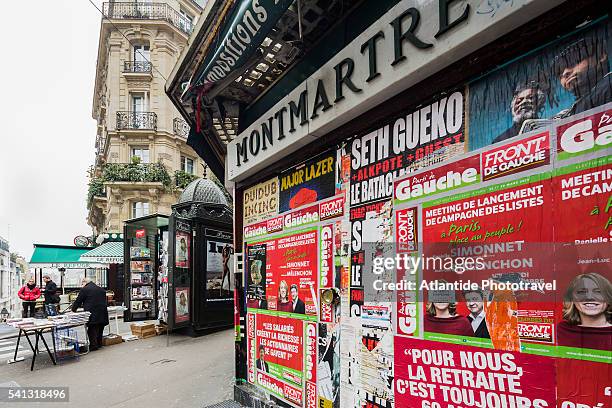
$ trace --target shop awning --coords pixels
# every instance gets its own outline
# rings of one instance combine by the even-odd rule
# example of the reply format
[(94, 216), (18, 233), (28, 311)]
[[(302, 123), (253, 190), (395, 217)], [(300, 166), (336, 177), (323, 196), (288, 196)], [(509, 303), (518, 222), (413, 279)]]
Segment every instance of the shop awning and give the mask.
[(97, 267), (102, 265), (94, 265), (94, 262), (88, 261), (81, 261), (80, 256), (91, 250), (91, 247), (82, 247), (42, 244), (34, 244), (34, 251), (29, 263), (31, 266), (45, 268), (58, 268), (75, 269)]
[(87, 252), (86, 252), (80, 256), (80, 261), (85, 262), (108, 263), (123, 264), (123, 250), (124, 252), (123, 242), (107, 242)]

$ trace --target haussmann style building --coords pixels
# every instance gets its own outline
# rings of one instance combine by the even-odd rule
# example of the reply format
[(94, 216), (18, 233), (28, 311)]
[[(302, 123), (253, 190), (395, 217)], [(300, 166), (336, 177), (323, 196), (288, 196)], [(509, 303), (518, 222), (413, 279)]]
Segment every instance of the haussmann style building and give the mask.
[(88, 224), (92, 227), (94, 235), (122, 233), (125, 220), (156, 213), (169, 215), (183, 188), (195, 178), (206, 175), (205, 163), (186, 143), (189, 127), (164, 92), (165, 81), (183, 49), (187, 47), (188, 39), (202, 10), (197, 2), (189, 0), (173, 0), (164, 2), (124, 2), (112, 1), (103, 3), (94, 91), (92, 114), (97, 123), (97, 132), (95, 140), (95, 160), (91, 169), (88, 198)]

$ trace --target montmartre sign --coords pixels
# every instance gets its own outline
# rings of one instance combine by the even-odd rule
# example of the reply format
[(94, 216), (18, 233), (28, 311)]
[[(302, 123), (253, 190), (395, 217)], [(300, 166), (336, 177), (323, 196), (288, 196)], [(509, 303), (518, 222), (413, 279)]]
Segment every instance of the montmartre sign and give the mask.
[(334, 129), (386, 100), (524, 23), (563, 2), (563, 0), (540, 1), (536, 0), (522, 0), (491, 2), (483, 0), (404, 0), (397, 4), (308, 78), (290, 92), (229, 144), (226, 159), (227, 181), (239, 181)]

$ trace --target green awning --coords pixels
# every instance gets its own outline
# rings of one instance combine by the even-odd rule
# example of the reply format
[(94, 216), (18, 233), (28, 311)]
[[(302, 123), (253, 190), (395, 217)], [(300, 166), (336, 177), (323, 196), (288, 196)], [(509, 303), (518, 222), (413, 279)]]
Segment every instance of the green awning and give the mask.
[(93, 267), (100, 266), (98, 265), (92, 265), (92, 262), (85, 262), (80, 260), (81, 255), (91, 250), (91, 247), (81, 247), (43, 244), (34, 244), (34, 251), (30, 261), (30, 265), (37, 267), (60, 268), (75, 269)]
[(107, 242), (87, 252), (86, 252), (80, 256), (80, 261), (85, 262), (110, 263), (115, 263), (119, 264), (123, 263), (123, 253), (124, 249), (123, 242)]

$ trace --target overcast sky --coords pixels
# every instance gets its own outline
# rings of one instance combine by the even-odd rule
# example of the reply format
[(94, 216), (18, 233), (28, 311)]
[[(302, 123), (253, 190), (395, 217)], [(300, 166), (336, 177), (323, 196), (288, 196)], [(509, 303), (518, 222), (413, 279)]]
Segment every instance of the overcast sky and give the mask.
[[(12, 252), (18, 252), (29, 260), (35, 243), (71, 244), (75, 235), (91, 235), (91, 230), (86, 221), (87, 168), (93, 164), (96, 124), (91, 115), (100, 19), (100, 13), (86, 0), (34, 0), (26, 2), (20, 1), (2, 2), (3, 20), (0, 29), (3, 56), (0, 65), (0, 181), (0, 236), (10, 240), (9, 244)], [(99, 7), (102, 0), (95, 0)]]

